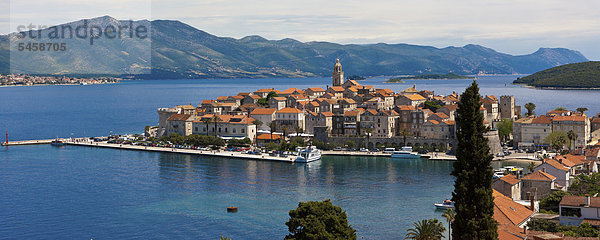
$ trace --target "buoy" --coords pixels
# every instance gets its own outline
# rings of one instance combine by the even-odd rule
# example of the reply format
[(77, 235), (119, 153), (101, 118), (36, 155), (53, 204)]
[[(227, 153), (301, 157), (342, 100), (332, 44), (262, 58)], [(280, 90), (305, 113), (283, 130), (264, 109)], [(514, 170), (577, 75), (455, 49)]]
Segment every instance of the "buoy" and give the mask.
[(238, 211), (238, 207), (227, 207), (227, 212), (237, 212)]

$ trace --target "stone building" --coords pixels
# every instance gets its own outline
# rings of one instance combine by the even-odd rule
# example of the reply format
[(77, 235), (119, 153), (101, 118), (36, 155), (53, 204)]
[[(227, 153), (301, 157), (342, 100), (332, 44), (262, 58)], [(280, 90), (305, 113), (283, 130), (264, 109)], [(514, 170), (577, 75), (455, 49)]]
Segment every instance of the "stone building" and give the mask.
[(515, 175), (509, 174), (501, 178), (494, 180), (492, 185), (493, 189), (501, 193), (505, 196), (510, 198), (513, 200), (520, 200), (521, 198), (521, 181)]
[(556, 177), (553, 176), (541, 170), (538, 170), (521, 178), (522, 187), (521, 185), (521, 199), (529, 200), (532, 196), (536, 201), (544, 198), (550, 194), (555, 187)]
[(344, 73), (342, 70), (342, 66), (338, 57), (334, 66), (334, 70), (332, 74), (332, 86), (342, 86), (342, 85), (344, 82)]
[(515, 105), (515, 98), (514, 96), (506, 95), (502, 95), (504, 96), (500, 96), (500, 102), (499, 106), (500, 110), (500, 118), (503, 119), (514, 119), (518, 116), (516, 112)]

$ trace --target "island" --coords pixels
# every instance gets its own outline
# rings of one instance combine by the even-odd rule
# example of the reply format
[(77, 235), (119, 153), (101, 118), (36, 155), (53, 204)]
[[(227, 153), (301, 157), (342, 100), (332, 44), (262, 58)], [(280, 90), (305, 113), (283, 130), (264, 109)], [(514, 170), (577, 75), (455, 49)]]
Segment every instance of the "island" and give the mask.
[(405, 79), (406, 80), (423, 79), (429, 80), (434, 79), (474, 79), (474, 77), (472, 77), (460, 75), (453, 73), (448, 73), (446, 74), (424, 74), (412, 76), (407, 76), (391, 78), (386, 81), (388, 83), (403, 83)]
[(590, 61), (586, 62), (568, 64), (547, 69), (522, 78), (516, 78), (518, 79), (512, 82), (515, 84), (523, 84), (534, 87), (553, 89), (600, 89), (600, 61)]

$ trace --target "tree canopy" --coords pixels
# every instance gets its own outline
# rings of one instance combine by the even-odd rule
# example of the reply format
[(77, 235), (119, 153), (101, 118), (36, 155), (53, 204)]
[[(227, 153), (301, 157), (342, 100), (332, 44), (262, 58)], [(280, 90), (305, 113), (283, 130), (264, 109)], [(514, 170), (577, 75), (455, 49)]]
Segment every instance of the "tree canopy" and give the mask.
[(442, 223), (437, 219), (426, 219), (413, 223), (414, 227), (407, 230), (406, 239), (419, 240), (439, 240), (443, 238), (443, 234), (446, 230)]
[(536, 107), (536, 105), (535, 104), (530, 102), (531, 103), (527, 103), (523, 106), (527, 109), (527, 116), (531, 116), (535, 114), (534, 111)]
[(563, 131), (554, 131), (548, 135), (545, 139), (545, 143), (550, 144), (551, 148), (556, 150), (559, 151), (564, 147), (567, 142), (568, 138), (567, 134)]
[(457, 138), (458, 142), (456, 152), (457, 161), (454, 162), (454, 168), (451, 174), (456, 177), (452, 199), (455, 203), (456, 216), (452, 228), (452, 235), (454, 239), (497, 239), (497, 222), (493, 219), (494, 209), (492, 182), (493, 171), (490, 164), (493, 158), (487, 139), (483, 136), (487, 129), (483, 124), (484, 116), (479, 110), (481, 105), (481, 97), (477, 83), (473, 81), (472, 85), (465, 90), (460, 99), (458, 106), (456, 119), (457, 129)]
[(337, 239), (341, 240), (350, 239), (357, 239), (356, 231), (348, 224), (346, 213), (339, 207), (332, 204), (330, 200), (326, 200), (322, 201), (318, 201), (300, 202), (297, 209), (291, 210), (289, 211), (290, 219), (285, 223), (287, 226), (290, 233), (284, 239), (313, 240), (320, 240)]
[(510, 119), (501, 119), (503, 120), (499, 123), (498, 124), (497, 129), (498, 127), (498, 132), (499, 136), (502, 141), (506, 141), (508, 140), (513, 128), (513, 121)]

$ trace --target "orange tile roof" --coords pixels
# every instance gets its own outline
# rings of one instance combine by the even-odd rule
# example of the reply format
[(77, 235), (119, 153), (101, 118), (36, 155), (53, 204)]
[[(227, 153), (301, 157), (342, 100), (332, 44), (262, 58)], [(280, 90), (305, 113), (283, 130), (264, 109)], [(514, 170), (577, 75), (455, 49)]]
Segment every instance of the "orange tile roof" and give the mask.
[(501, 240), (524, 240), (526, 237), (525, 231), (524, 229), (512, 224), (499, 224), (497, 229), (498, 235), (498, 239)]
[(313, 88), (309, 88), (306, 90), (310, 90), (314, 92), (324, 92), (325, 90), (319, 87), (311, 87)]
[(244, 96), (251, 95), (251, 93), (249, 92), (240, 92), (236, 95)]
[(418, 94), (410, 94), (408, 95), (404, 95), (404, 96), (413, 101), (416, 101), (425, 100), (427, 99), (422, 96)]
[(214, 102), (214, 100), (204, 100), (200, 103), (203, 104), (209, 104)]
[(228, 96), (220, 96), (216, 98), (218, 99), (216, 100), (227, 100)]
[(281, 138), (281, 136), (277, 134), (264, 133), (266, 134), (262, 134), (256, 137), (257, 140), (277, 140)]
[(541, 115), (531, 120), (531, 123), (534, 124), (551, 124), (553, 118), (545, 115)]
[(184, 121), (188, 120), (191, 116), (190, 114), (173, 114), (172, 116), (167, 119), (167, 121)]
[(302, 113), (302, 111), (296, 108), (283, 108), (276, 112), (279, 113)]
[(499, 179), (500, 180), (501, 180), (511, 185), (513, 185), (517, 184), (520, 180), (516, 178), (517, 177), (511, 174), (509, 174)]
[(275, 108), (256, 108), (249, 114), (252, 115), (271, 115), (277, 111), (277, 109)]
[(338, 86), (334, 86), (329, 88), (335, 92), (343, 92), (345, 89), (342, 87)]
[(360, 111), (346, 111), (345, 113), (344, 111), (344, 116), (358, 116), (360, 113)]
[(260, 99), (261, 97), (257, 95), (246, 95), (249, 97), (253, 99)]
[(458, 109), (458, 105), (457, 104), (454, 104), (450, 105), (446, 105), (441, 108), (445, 108), (451, 111), (456, 111)]
[(435, 120), (429, 120), (427, 121), (436, 125), (440, 123), (439, 122)]
[(493, 95), (489, 95), (488, 98), (495, 101), (498, 101), (498, 98)]
[(511, 199), (505, 196), (499, 192), (493, 189), (494, 205), (494, 218), (499, 224), (504, 225), (512, 224), (517, 226), (524, 222), (533, 214), (533, 211), (522, 205), (515, 202)]
[(581, 121), (585, 121), (586, 119), (586, 117), (584, 116), (555, 116), (552, 120), (553, 122), (560, 121), (577, 121), (577, 122)]
[(546, 159), (545, 162), (546, 163), (555, 168), (561, 170), (566, 171), (570, 170), (564, 166), (564, 165), (553, 159)]
[(410, 105), (399, 105), (398, 108), (399, 110), (406, 111), (416, 110), (416, 108), (414, 106)]
[(449, 125), (455, 125), (455, 121), (451, 120), (444, 120), (442, 121)]
[(321, 112), (320, 114), (326, 117), (332, 117), (333, 115), (333, 113), (331, 112)]
[(440, 113), (436, 113), (434, 114), (443, 119), (445, 119), (449, 118), (449, 116), (442, 112), (438, 112)]
[[(586, 196), (564, 196), (561, 201), (559, 205), (568, 206), (577, 206), (577, 207), (585, 205)], [(599, 208), (600, 208), (600, 197), (590, 197), (590, 207)]]
[(583, 155), (576, 155), (569, 154), (565, 155), (560, 155), (555, 157), (559, 162), (568, 167), (572, 167), (578, 165), (583, 164), (585, 160), (585, 156)]
[(532, 173), (531, 173), (522, 177), (521, 179), (524, 180), (530, 180), (547, 181), (551, 181), (556, 179), (557, 178), (547, 173), (540, 170), (537, 171)]
[(302, 94), (305, 92), (297, 88), (289, 88), (285, 90), (279, 93), (282, 94), (292, 94), (296, 92)]
[(270, 89), (260, 89), (254, 92), (257, 93), (268, 93), (272, 91), (276, 91), (272, 88)]

